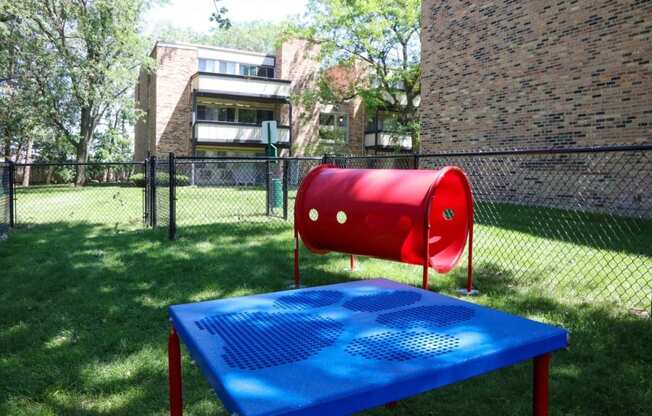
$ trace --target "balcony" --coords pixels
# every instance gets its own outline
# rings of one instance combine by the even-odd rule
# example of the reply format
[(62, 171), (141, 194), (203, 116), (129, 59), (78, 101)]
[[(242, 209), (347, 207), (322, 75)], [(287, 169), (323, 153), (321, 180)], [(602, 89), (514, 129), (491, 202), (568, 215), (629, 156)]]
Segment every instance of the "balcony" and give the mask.
[(402, 136), (396, 137), (391, 132), (379, 131), (378, 133), (378, 142), (376, 143), (376, 132), (365, 132), (365, 147), (370, 148), (376, 147), (381, 148), (395, 148), (397, 147), (403, 150), (412, 150), (412, 141), (410, 136)]
[(238, 75), (197, 72), (191, 79), (191, 84), (192, 90), (202, 94), (218, 95), (232, 97), (245, 97), (283, 102), (288, 102), (290, 95), (290, 81), (270, 78), (256, 77), (250, 77)]
[[(198, 144), (228, 144), (263, 145), (267, 144), (263, 140), (263, 134), (262, 127), (253, 125), (224, 122), (217, 122), (197, 121), (194, 126), (195, 130), (195, 138)], [(282, 146), (289, 146), (290, 140), (290, 131), (288, 126), (278, 126), (278, 145)]]

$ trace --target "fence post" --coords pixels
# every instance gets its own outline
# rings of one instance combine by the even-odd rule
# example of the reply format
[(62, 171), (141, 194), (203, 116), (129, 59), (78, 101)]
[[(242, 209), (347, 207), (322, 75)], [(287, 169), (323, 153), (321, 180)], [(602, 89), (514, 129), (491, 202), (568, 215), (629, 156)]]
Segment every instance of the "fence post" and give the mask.
[(176, 240), (176, 162), (174, 153), (170, 151), (169, 156), (169, 240)]
[(266, 214), (267, 216), (271, 216), (272, 195), (271, 194), (272, 187), (271, 186), (271, 175), (270, 168), (271, 168), (269, 159), (266, 162), (266, 197), (267, 195), (266, 201), (267, 199), (266, 208)]
[(416, 153), (414, 154), (413, 167), (415, 169), (419, 169), (420, 163), (420, 158), (418, 153)]
[(288, 221), (288, 191), (289, 183), (288, 185), (289, 175), (289, 165), (290, 161), (286, 159), (283, 163), (283, 216), (284, 220)]
[(9, 224), (10, 228), (14, 228), (16, 223), (16, 204), (15, 181), (15, 171), (16, 167), (14, 162), (8, 159), (9, 167)]
[(157, 209), (156, 186), (157, 180), (156, 176), (157, 172), (156, 163), (157, 165), (157, 160), (156, 156), (150, 156), (149, 170), (148, 175), (148, 180), (149, 196), (148, 194), (150, 211), (149, 213), (150, 217), (150, 224), (149, 224), (152, 228), (156, 228), (157, 224)]

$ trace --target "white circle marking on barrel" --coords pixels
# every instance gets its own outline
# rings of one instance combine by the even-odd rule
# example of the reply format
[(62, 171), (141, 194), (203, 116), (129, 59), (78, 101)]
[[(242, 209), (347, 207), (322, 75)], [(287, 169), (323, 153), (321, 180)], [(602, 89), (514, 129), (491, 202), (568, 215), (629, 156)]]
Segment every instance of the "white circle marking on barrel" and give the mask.
[(311, 221), (317, 221), (318, 220), (319, 214), (317, 210), (313, 208), (311, 210), (310, 208), (308, 215)]
[(337, 222), (340, 224), (344, 224), (347, 220), (347, 216), (345, 212), (341, 211), (338, 211), (336, 215)]

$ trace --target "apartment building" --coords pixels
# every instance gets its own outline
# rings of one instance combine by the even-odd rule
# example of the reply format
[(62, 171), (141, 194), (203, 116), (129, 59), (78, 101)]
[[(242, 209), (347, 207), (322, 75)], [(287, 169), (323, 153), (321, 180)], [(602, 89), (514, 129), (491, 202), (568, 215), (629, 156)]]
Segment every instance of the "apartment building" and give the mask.
[[(374, 121), (376, 114), (368, 115), (359, 96), (338, 104), (309, 102), (305, 92), (317, 92), (320, 72), (319, 47), (305, 40), (291, 39), (280, 45), (275, 55), (201, 45), (157, 42), (150, 54), (156, 65), (153, 71), (141, 71), (135, 91), (136, 106), (142, 113), (135, 127), (135, 159), (142, 160), (147, 154), (162, 155), (172, 152), (178, 155), (213, 156), (253, 156), (266, 154), (268, 145), (264, 141), (261, 122), (275, 119), (278, 127), (278, 141), (276, 145), (282, 155), (322, 154), (332, 152), (355, 154), (362, 154), (374, 151), (397, 151), (396, 140), (383, 134), (382, 125)], [(401, 141), (403, 150), (409, 150), (409, 142)], [(345, 71), (334, 71), (340, 78), (345, 77)]]

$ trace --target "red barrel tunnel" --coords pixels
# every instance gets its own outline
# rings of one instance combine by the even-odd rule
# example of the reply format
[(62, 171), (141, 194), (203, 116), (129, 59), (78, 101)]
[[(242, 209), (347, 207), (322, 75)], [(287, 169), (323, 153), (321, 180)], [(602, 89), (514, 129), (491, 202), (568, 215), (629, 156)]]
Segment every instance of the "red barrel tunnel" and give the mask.
[[(439, 170), (355, 169), (341, 169), (326, 165), (320, 165), (308, 173), (298, 191), (295, 206), (295, 229), (299, 237), (312, 252), (321, 253), (332, 251), (374, 257), (430, 267), (440, 273), (447, 273), (457, 264), (472, 233), (473, 223), (473, 200), (469, 182), (463, 171), (456, 167), (446, 167)], [(424, 283), (428, 280), (424, 270)]]

